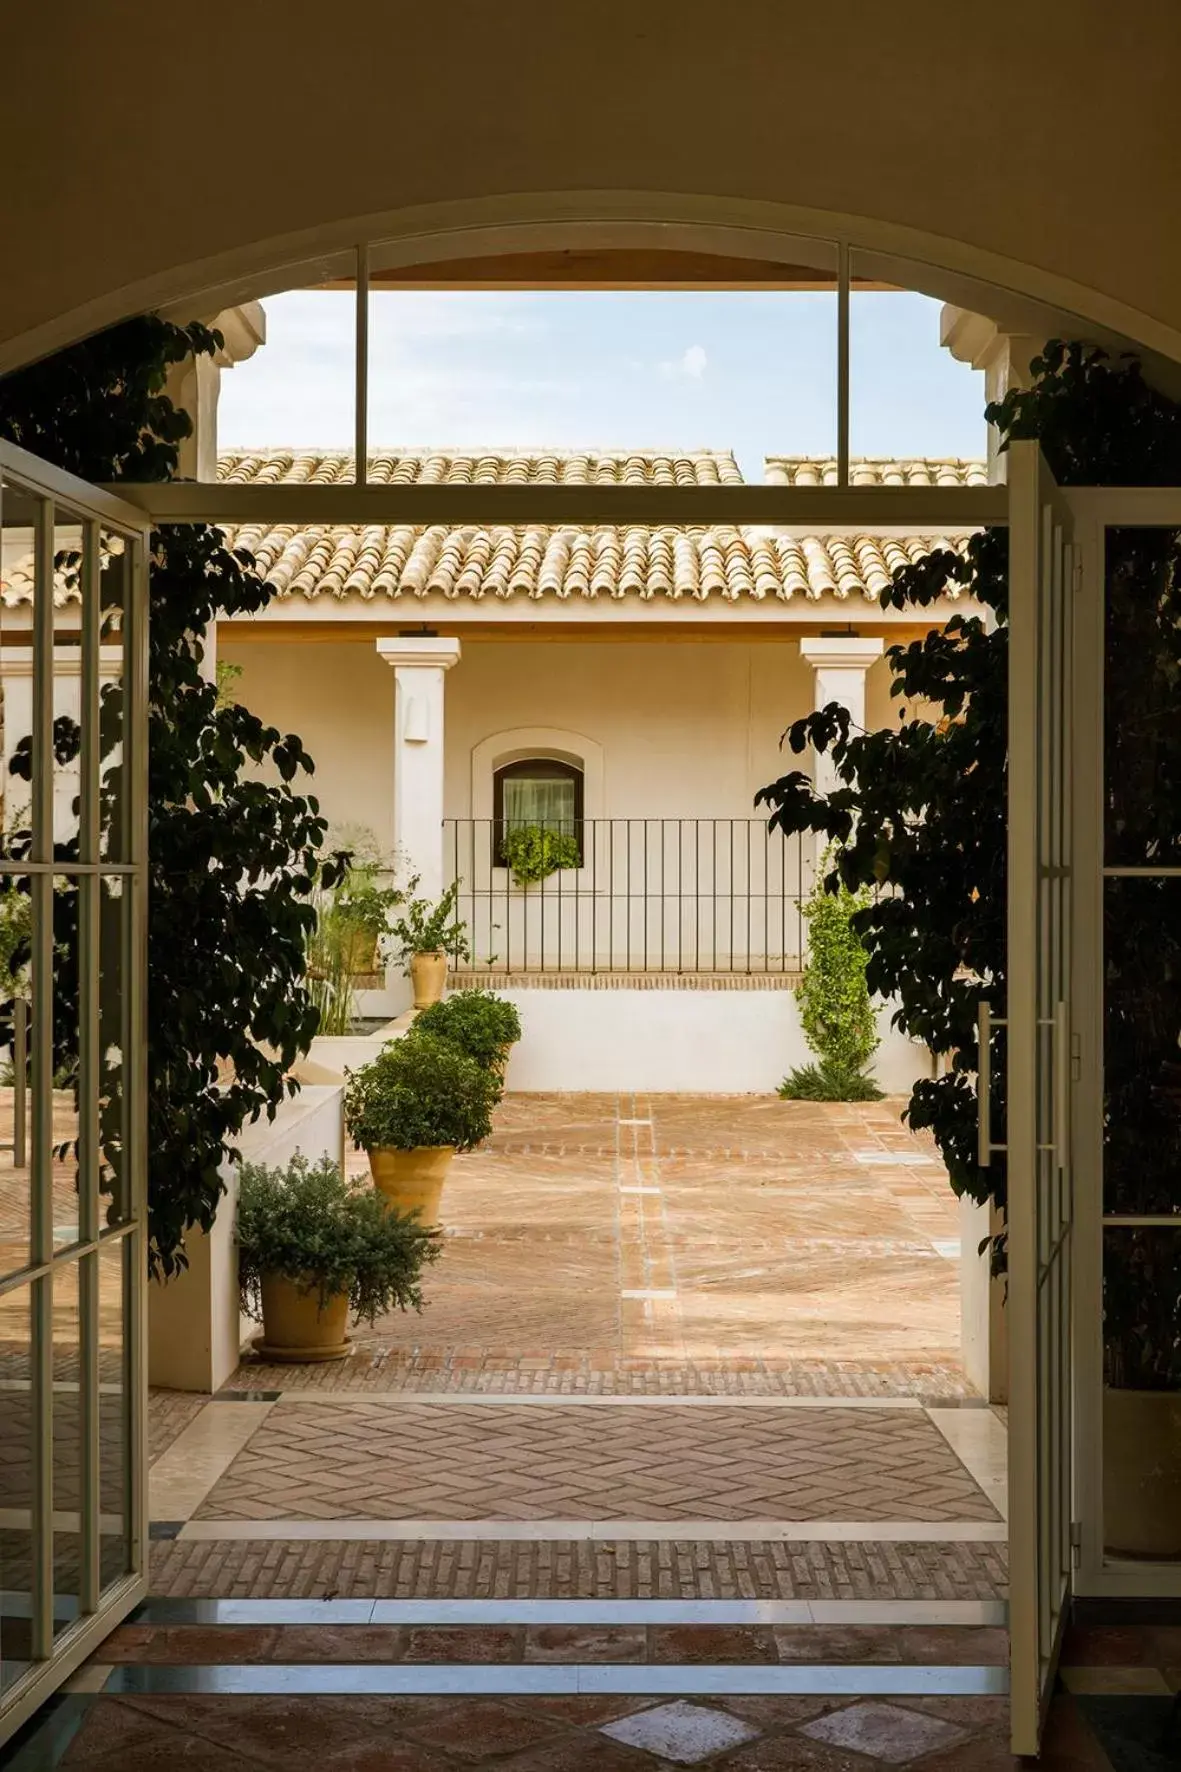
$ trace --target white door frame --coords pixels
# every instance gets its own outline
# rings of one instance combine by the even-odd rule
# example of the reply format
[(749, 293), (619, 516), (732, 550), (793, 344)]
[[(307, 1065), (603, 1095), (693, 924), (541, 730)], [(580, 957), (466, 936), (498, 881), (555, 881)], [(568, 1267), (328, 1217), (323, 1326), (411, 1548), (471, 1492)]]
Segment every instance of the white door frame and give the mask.
[[(1181, 1565), (1111, 1558), (1104, 1551), (1103, 1444), (1103, 1087), (1103, 906), (1104, 882), (1112, 871), (1104, 868), (1104, 679), (1107, 528), (1181, 527), (1181, 488), (1083, 488), (1065, 494), (1073, 515), (1081, 569), (1077, 605), (1075, 856), (1075, 992), (1078, 1026), (1083, 1032), (1074, 1116), (1077, 1215), (1075, 1356), (1076, 1482), (1075, 1516), (1078, 1523), (1076, 1594), (1098, 1597), (1181, 1597)], [(1181, 867), (1145, 870), (1155, 874), (1181, 876)]]
[[(27, 1478), (16, 1464), (5, 1529), (28, 1534), (28, 1579), (0, 1596), (0, 1648), (20, 1635), (0, 1704), (0, 1741), (7, 1740), (146, 1594), (148, 1561), (146, 1324), (147, 1290), (146, 1108), (147, 598), (149, 527), (140, 510), (0, 441), (0, 533), (32, 562), (30, 844), (18, 858), (0, 853), (0, 875), (28, 878), (31, 921), (31, 1079), (27, 1161), (7, 1171), (17, 1222), (28, 1199), (29, 1239), (10, 1241), (0, 1292), (15, 1342), (4, 1394), (14, 1415), (8, 1429), (28, 1436)], [(77, 1213), (66, 1227), (55, 1226), (53, 1056), (54, 893), (62, 881), (72, 885), (78, 903), (77, 1059)], [(55, 854), (53, 741), (55, 665), (62, 665), (68, 628), (80, 739), (76, 857)], [(123, 692), (119, 743), (104, 752), (99, 726), (104, 677), (109, 682), (117, 652)], [(119, 1127), (102, 1127), (103, 1059), (115, 1047), (120, 1054)], [(54, 1419), (72, 1397), (77, 1417), (76, 1454)], [(77, 1354), (62, 1357), (61, 1328), (77, 1322)], [(116, 809), (101, 796), (114, 770), (121, 774)], [(68, 1534), (64, 1561), (55, 1569), (55, 1535)], [(55, 604), (55, 591), (76, 594), (81, 608)], [(74, 559), (62, 563), (64, 528)], [(29, 1334), (27, 1365), (20, 1347), (21, 1330)]]

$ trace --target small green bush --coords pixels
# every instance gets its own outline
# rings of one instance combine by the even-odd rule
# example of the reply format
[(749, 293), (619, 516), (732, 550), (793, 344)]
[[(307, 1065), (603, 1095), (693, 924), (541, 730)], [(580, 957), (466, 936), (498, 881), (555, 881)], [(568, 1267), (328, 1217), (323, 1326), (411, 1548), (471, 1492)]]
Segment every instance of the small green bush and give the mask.
[(778, 1091), (784, 1099), (854, 1101), (882, 1099), (882, 1093), (865, 1071), (879, 1043), (873, 1006), (866, 980), (867, 954), (853, 919), (871, 903), (868, 891), (850, 892), (842, 881), (835, 892), (827, 890), (832, 856), (826, 856), (805, 911), (809, 926), (809, 954), (797, 996), (805, 1038), (820, 1062), (791, 1072)]
[(421, 1226), (413, 1215), (399, 1215), (370, 1187), (349, 1187), (336, 1164), (326, 1157), (314, 1166), (298, 1151), (286, 1167), (242, 1164), (237, 1223), (240, 1290), (244, 1310), (261, 1321), (261, 1280), (265, 1273), (318, 1283), (321, 1309), (329, 1298), (347, 1291), (353, 1319), (370, 1321), (394, 1309), (423, 1308), (420, 1282), (423, 1266), (439, 1257), (441, 1247), (436, 1232)]
[[(445, 953), (454, 961), (470, 960), (471, 954), (464, 922), (456, 911), (460, 881), (455, 879), (436, 903), (424, 898), (410, 898), (403, 915), (390, 928), (397, 959), (405, 963), (418, 954)], [(407, 890), (412, 895), (419, 885), (419, 877), (415, 876), (409, 883)]]
[(417, 1031), (386, 1046), (376, 1059), (358, 1071), (348, 1073), (344, 1102), (346, 1126), (356, 1146), (368, 1150), (453, 1145), (459, 1150), (471, 1149), (490, 1134), (492, 1113), (500, 1094), (499, 1079), (448, 1040)]
[(511, 1046), (521, 1038), (520, 1018), (516, 1006), (487, 989), (461, 990), (423, 1010), (414, 1021), (412, 1036), (433, 1035), (447, 1040), (483, 1067), (502, 1066)]
[(578, 841), (573, 834), (536, 825), (511, 825), (505, 831), (501, 845), (504, 858), (517, 884), (524, 885), (540, 881), (559, 870), (579, 868), (580, 854)]

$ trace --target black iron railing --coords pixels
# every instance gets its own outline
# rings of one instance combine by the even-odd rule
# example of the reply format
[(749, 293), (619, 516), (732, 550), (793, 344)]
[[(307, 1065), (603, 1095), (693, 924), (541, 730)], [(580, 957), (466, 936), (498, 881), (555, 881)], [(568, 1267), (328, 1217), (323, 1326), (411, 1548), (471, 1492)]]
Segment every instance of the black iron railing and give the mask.
[(460, 881), (458, 911), (468, 927), (473, 970), (506, 972), (790, 973), (799, 969), (806, 946), (802, 906), (812, 886), (814, 853), (810, 840), (787, 839), (757, 818), (588, 818), (577, 825), (582, 865), (558, 868), (541, 880), (521, 882), (503, 862), (503, 829), (493, 818), (444, 820), (444, 859), (449, 878)]

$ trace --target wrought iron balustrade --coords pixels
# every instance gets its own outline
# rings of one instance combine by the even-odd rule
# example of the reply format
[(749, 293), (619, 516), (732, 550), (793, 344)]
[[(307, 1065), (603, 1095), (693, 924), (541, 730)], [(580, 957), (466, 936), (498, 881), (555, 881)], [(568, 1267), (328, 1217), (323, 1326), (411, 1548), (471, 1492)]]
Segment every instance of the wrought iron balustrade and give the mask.
[(542, 879), (523, 883), (505, 863), (502, 824), (490, 818), (444, 820), (444, 860), (449, 880), (459, 880), (458, 913), (467, 925), (472, 952), (470, 970), (481, 972), (793, 973), (800, 968), (806, 945), (803, 906), (813, 883), (814, 855), (810, 843), (769, 830), (763, 818), (589, 818), (553, 830), (578, 839), (581, 865), (557, 868)]

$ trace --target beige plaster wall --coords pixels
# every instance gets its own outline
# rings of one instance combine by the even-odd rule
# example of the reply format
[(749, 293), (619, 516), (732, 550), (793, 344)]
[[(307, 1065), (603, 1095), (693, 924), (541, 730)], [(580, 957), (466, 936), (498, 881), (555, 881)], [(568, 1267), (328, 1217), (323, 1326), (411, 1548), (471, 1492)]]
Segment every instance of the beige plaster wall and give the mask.
[[(609, 816), (753, 816), (753, 793), (788, 766), (777, 747), (783, 728), (811, 706), (812, 672), (801, 660), (795, 642), (561, 642), (553, 643), (465, 640), (462, 658), (446, 679), (446, 815), (470, 816), (473, 748), (499, 731), (524, 726), (560, 728), (587, 736), (604, 747), (605, 811)], [(333, 822), (364, 822), (386, 843), (391, 835), (393, 677), (371, 645), (242, 642), (225, 623), (218, 631), (219, 657), (243, 666), (236, 693), (261, 717), (301, 736), (317, 763), (313, 789)]]
[(381, 0), (205, 0), (197, 31), (187, 10), (130, 0), (25, 9), (5, 40), (5, 131), (20, 150), (4, 181), (0, 362), (14, 362), (155, 301), (189, 297), (354, 239), (362, 216), (404, 233), (500, 218), (695, 214), (755, 227), (778, 205), (781, 221), (802, 227), (806, 212), (851, 218), (851, 235), (1087, 313), (1181, 356), (1181, 232), (1168, 226), (1181, 185), (1173, 90), (1181, 49), (1181, 8), (1173, 1), (1052, 0), (994, 0), (986, 7), (951, 6), (944, 0), (834, 0), (820, 8), (753, 0), (727, 10), (707, 0), (604, 0), (595, 7), (455, 0), (446, 8), (390, 6)]

